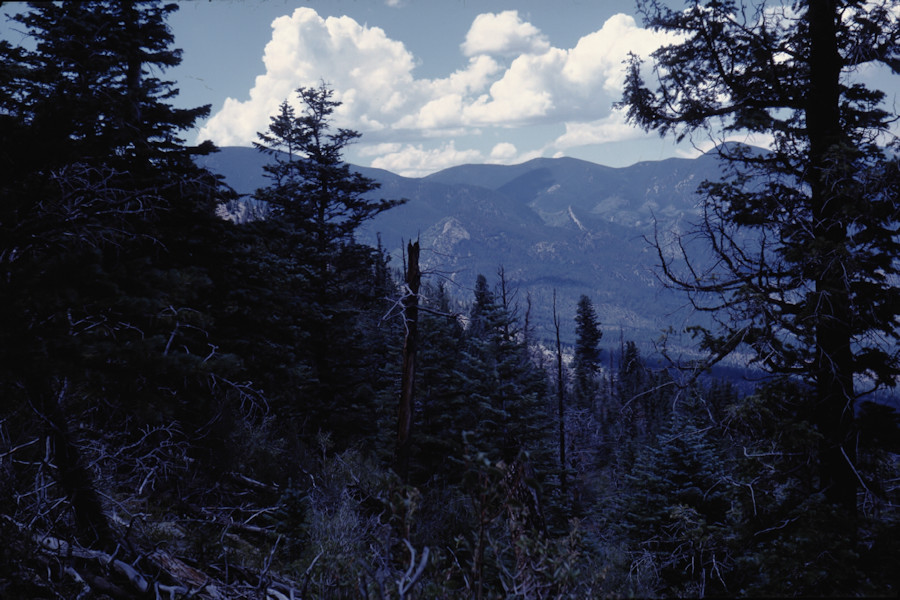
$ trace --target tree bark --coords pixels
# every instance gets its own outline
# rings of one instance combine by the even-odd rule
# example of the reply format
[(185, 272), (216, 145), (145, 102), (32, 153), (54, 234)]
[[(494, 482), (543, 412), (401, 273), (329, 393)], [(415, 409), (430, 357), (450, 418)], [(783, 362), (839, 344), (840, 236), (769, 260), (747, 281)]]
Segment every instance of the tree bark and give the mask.
[(849, 200), (842, 190), (845, 185), (842, 160), (844, 137), (841, 124), (840, 99), (841, 58), (838, 51), (837, 26), (838, 11), (834, 0), (815, 0), (808, 3), (810, 86), (805, 114), (809, 148), (809, 167), (814, 237), (819, 247), (813, 266), (815, 273), (814, 309), (816, 330), (814, 371), (817, 404), (816, 411), (823, 436), (820, 482), (828, 498), (851, 513), (855, 513), (857, 484), (853, 468), (855, 453), (851, 438), (854, 414), (853, 363), (849, 289), (844, 261), (847, 254), (848, 232), (842, 217), (843, 207)]
[(418, 343), (418, 303), (421, 275), (419, 264), (420, 245), (418, 241), (408, 243), (407, 252), (408, 253), (405, 277), (406, 289), (402, 301), (405, 326), (406, 330), (403, 351), (401, 390), (398, 415), (398, 427), (396, 457), (396, 471), (405, 483), (408, 479), (409, 463), (411, 448), (411, 440), (414, 417), (414, 398), (416, 363), (416, 358)]

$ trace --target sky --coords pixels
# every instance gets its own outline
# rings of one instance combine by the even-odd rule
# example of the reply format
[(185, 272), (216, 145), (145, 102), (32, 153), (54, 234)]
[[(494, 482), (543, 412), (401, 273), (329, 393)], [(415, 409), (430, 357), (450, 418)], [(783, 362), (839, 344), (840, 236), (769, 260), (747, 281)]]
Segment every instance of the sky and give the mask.
[(626, 125), (623, 113), (612, 109), (622, 92), (623, 62), (630, 50), (646, 56), (666, 40), (663, 35), (643, 29), (632, 0), (323, 0), (304, 2), (281, 0), (179, 1), (181, 9), (170, 18), (176, 46), (183, 49), (183, 64), (167, 72), (181, 90), (178, 103), (187, 106), (212, 104), (212, 112), (191, 141), (209, 139), (221, 146), (249, 146), (284, 99), (296, 104), (296, 88), (327, 83), (341, 103), (334, 116), (335, 125), (355, 129), (363, 135), (345, 154), (350, 163), (387, 169), (406, 176), (422, 176), (455, 165), (469, 163), (515, 164), (537, 157), (571, 156), (611, 166), (699, 153), (694, 149)]
[[(614, 167), (677, 156), (694, 157), (713, 145), (703, 138), (681, 143), (633, 128), (612, 105), (621, 98), (624, 77), (623, 62), (630, 51), (645, 57), (669, 39), (644, 27), (631, 0), (239, 0), (179, 0), (180, 9), (168, 19), (178, 48), (183, 49), (182, 64), (163, 73), (161, 78), (174, 81), (181, 92), (172, 102), (183, 108), (211, 104), (211, 116), (185, 135), (189, 144), (209, 139), (221, 146), (250, 146), (285, 99), (297, 106), (296, 88), (326, 84), (342, 104), (334, 113), (334, 125), (357, 130), (362, 137), (346, 151), (345, 159), (357, 165), (382, 168), (407, 176), (423, 176), (451, 166), (469, 163), (517, 164), (537, 157), (570, 156)], [(897, 112), (900, 78), (891, 77), (889, 107)], [(860, 74), (883, 89), (884, 74)], [(743, 139), (764, 146), (765, 139)]]

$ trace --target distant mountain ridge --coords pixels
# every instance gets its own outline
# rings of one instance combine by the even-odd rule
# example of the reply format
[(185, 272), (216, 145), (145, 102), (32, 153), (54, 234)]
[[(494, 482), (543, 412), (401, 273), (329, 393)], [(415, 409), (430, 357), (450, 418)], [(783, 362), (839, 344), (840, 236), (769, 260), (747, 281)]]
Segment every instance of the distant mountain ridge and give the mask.
[[(355, 167), (360, 173), (382, 184), (372, 196), (408, 199), (405, 204), (379, 215), (358, 234), (361, 241), (375, 245), (378, 234), (399, 265), (400, 252), (406, 239), (421, 239), (423, 269), (445, 280), (450, 293), (468, 300), (476, 276), (481, 273), (493, 281), (501, 265), (509, 282), (518, 289), (518, 300), (524, 313), (526, 295), (530, 295), (537, 336), (550, 337), (552, 291), (557, 290), (559, 312), (565, 323), (564, 335), (570, 342), (574, 337), (573, 318), (578, 297), (585, 293), (592, 299), (606, 334), (603, 345), (618, 345), (619, 336), (648, 345), (666, 329), (680, 330), (697, 316), (685, 313), (685, 299), (663, 288), (653, 271), (659, 258), (644, 238), (653, 236), (655, 226), (659, 232), (686, 232), (699, 217), (697, 188), (702, 181), (719, 178), (720, 168), (715, 153), (692, 159), (671, 158), (659, 161), (647, 161), (623, 168), (608, 167), (573, 158), (539, 158), (517, 165), (462, 165), (419, 178), (407, 178), (379, 169)], [(221, 174), (237, 192), (247, 194), (267, 184), (262, 168), (269, 158), (251, 148), (228, 147), (201, 160), (203, 165)]]

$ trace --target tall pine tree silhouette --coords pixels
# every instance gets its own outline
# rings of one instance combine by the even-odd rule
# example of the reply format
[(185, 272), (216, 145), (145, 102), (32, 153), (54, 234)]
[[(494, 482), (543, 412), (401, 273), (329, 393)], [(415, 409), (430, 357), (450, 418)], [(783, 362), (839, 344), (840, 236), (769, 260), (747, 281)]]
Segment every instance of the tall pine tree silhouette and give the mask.
[(171, 391), (185, 384), (185, 374), (202, 391), (215, 362), (205, 333), (201, 297), (209, 287), (209, 279), (195, 266), (217, 226), (214, 206), (225, 193), (217, 179), (194, 165), (193, 156), (215, 150), (211, 143), (189, 148), (178, 135), (210, 111), (208, 106), (185, 110), (169, 104), (177, 89), (155, 75), (181, 62), (165, 20), (178, 6), (147, 2), (94, 1), (73, 3), (34, 3), (12, 19), (26, 30), (34, 45), (24, 48), (0, 42), (0, 54), (9, 68), (3, 78), (0, 144), (3, 149), (0, 218), (0, 320), (0, 377), (7, 394), (3, 411), (23, 440), (45, 429), (51, 439), (59, 486), (71, 504), (76, 537), (84, 544), (112, 545), (112, 534), (90, 472), (86, 469), (69, 422), (77, 418), (88, 435), (108, 434), (111, 441), (137, 432), (132, 429), (161, 418), (201, 414), (203, 404), (187, 407), (171, 402)]
[(849, 514), (856, 512), (858, 479), (855, 473), (854, 417), (856, 400), (872, 387), (893, 386), (900, 369), (900, 354), (895, 343), (900, 307), (897, 222), (900, 175), (885, 93), (864, 84), (856, 75), (865, 67), (879, 67), (900, 74), (898, 17), (888, 4), (838, 0), (801, 1), (792, 10), (761, 5), (754, 10), (736, 1), (690, 1), (686, 10), (672, 10), (659, 1), (640, 2), (650, 27), (678, 35), (678, 41), (654, 52), (654, 86), (648, 87), (640, 58), (630, 60), (623, 102), (631, 122), (661, 134), (722, 136), (746, 132), (771, 137), (771, 150), (760, 152), (736, 145), (720, 145), (727, 178), (702, 185), (704, 219), (696, 233), (711, 245), (715, 265), (711, 269), (686, 256), (689, 267), (679, 270), (660, 239), (657, 244), (664, 275), (673, 286), (690, 293), (697, 308), (715, 313), (720, 326), (702, 335), (713, 362), (741, 346), (751, 351), (757, 364), (774, 372), (801, 376), (809, 385), (815, 422), (824, 435), (819, 472), (823, 491)]

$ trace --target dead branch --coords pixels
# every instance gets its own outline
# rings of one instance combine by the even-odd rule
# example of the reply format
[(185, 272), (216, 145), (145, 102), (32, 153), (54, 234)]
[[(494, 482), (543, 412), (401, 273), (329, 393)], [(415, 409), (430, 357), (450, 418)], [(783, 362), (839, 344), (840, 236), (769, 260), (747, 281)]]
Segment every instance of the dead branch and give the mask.
[[(223, 595), (210, 577), (158, 548), (144, 558), (174, 584), (168, 584), (155, 580), (139, 570), (136, 566), (117, 557), (120, 547), (111, 554), (103, 551), (86, 548), (50, 535), (32, 534), (31, 536), (40, 552), (48, 556), (63, 559), (76, 558), (99, 567), (99, 572), (115, 575), (115, 580), (110, 580), (105, 575), (88, 571), (85, 566), (77, 567), (67, 565), (63, 571), (77, 582), (100, 593), (109, 595), (115, 598), (151, 597), (158, 598), (195, 597), (199, 595), (210, 600), (222, 600), (230, 595)], [(0, 515), (21, 531), (27, 532), (30, 528), (6, 515)], [(284, 596), (266, 590), (269, 596), (279, 598)]]
[(427, 565), (430, 551), (427, 546), (424, 547), (420, 561), (416, 568), (416, 552), (409, 540), (403, 539), (410, 553), (410, 560), (409, 565), (403, 577), (397, 581), (399, 598), (402, 600), (412, 589), (423, 573)]
[(269, 484), (255, 480), (243, 474), (235, 472), (231, 472), (227, 474), (234, 482), (245, 484), (246, 486), (256, 490), (271, 493), (279, 493), (281, 490), (279, 486), (273, 484)]
[(222, 517), (214, 514), (212, 510), (207, 508), (201, 508), (200, 513), (211, 517), (206, 522), (221, 525), (227, 530), (234, 530), (238, 532), (251, 535), (269, 537), (278, 535), (275, 531), (261, 526), (251, 525), (247, 522), (237, 521), (232, 517)]
[(1, 454), (0, 455), (0, 459), (3, 459), (11, 455), (20, 450), (31, 446), (41, 441), (37, 438), (19, 445)]

